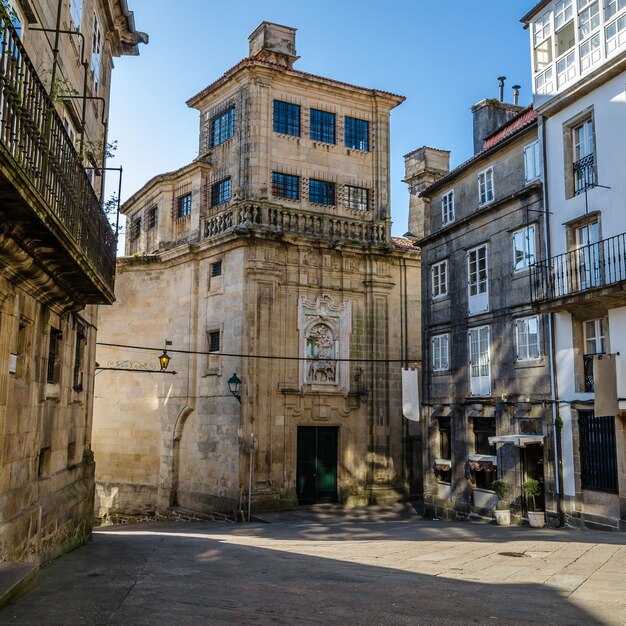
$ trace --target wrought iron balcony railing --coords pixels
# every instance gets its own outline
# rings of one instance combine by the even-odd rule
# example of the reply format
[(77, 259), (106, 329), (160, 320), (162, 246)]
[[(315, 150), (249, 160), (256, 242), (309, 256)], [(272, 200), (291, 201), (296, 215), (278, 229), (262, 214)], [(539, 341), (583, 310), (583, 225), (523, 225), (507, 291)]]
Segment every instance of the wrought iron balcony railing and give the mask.
[(592, 153), (580, 159), (573, 163), (574, 182), (575, 188), (575, 194), (584, 193), (585, 190), (596, 185), (595, 174), (595, 163), (594, 154)]
[(626, 281), (626, 232), (622, 234), (577, 248), (568, 252), (537, 263), (531, 267), (532, 277), (532, 302), (538, 302), (555, 299), (615, 284)]
[[(22, 180), (26, 179), (36, 193), (29, 192), (32, 198), (41, 205), (45, 214), (41, 221), (64, 239), (70, 247), (78, 247), (91, 267), (88, 272), (95, 271), (111, 294), (115, 267), (115, 235), (81, 164), (81, 160), (46, 90), (5, 12), (0, 11), (0, 149), (4, 166), (9, 171), (19, 171)], [(79, 266), (85, 266), (84, 258), (78, 261)]]

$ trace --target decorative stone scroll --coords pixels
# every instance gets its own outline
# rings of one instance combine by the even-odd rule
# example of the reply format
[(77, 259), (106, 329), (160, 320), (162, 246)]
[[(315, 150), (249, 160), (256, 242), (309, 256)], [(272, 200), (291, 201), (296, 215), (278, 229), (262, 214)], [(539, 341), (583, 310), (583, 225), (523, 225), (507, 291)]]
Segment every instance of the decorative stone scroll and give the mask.
[(349, 389), (349, 362), (339, 360), (349, 358), (349, 348), (352, 318), (351, 303), (347, 302), (335, 305), (329, 295), (324, 295), (311, 302), (304, 297), (298, 299), (298, 322), (300, 355), (304, 357), (300, 365), (300, 387), (305, 391), (335, 391), (347, 394)]

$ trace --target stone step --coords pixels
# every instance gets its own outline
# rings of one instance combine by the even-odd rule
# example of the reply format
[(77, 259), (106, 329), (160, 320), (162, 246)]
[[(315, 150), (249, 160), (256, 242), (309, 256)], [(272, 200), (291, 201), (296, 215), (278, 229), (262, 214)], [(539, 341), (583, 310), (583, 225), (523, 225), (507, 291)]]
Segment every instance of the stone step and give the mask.
[(4, 607), (30, 591), (36, 586), (39, 565), (34, 563), (19, 563), (9, 562), (7, 563), (0, 563), (0, 608)]

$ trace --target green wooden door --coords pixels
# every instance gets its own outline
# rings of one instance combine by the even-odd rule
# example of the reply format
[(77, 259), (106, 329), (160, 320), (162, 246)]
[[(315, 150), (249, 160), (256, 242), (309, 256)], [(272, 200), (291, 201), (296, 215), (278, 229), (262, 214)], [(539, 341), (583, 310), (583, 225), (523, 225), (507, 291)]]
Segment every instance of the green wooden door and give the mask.
[(337, 427), (299, 427), (297, 441), (297, 495), (299, 504), (332, 503), (337, 501), (337, 453), (338, 431)]

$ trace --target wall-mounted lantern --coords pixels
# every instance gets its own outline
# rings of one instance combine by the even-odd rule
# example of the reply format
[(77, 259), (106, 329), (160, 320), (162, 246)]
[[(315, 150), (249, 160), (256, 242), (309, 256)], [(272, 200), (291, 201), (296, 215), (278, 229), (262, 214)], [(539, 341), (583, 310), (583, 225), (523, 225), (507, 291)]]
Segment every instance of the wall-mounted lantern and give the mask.
[(241, 379), (234, 372), (227, 382), (229, 389), (230, 393), (241, 403)]

